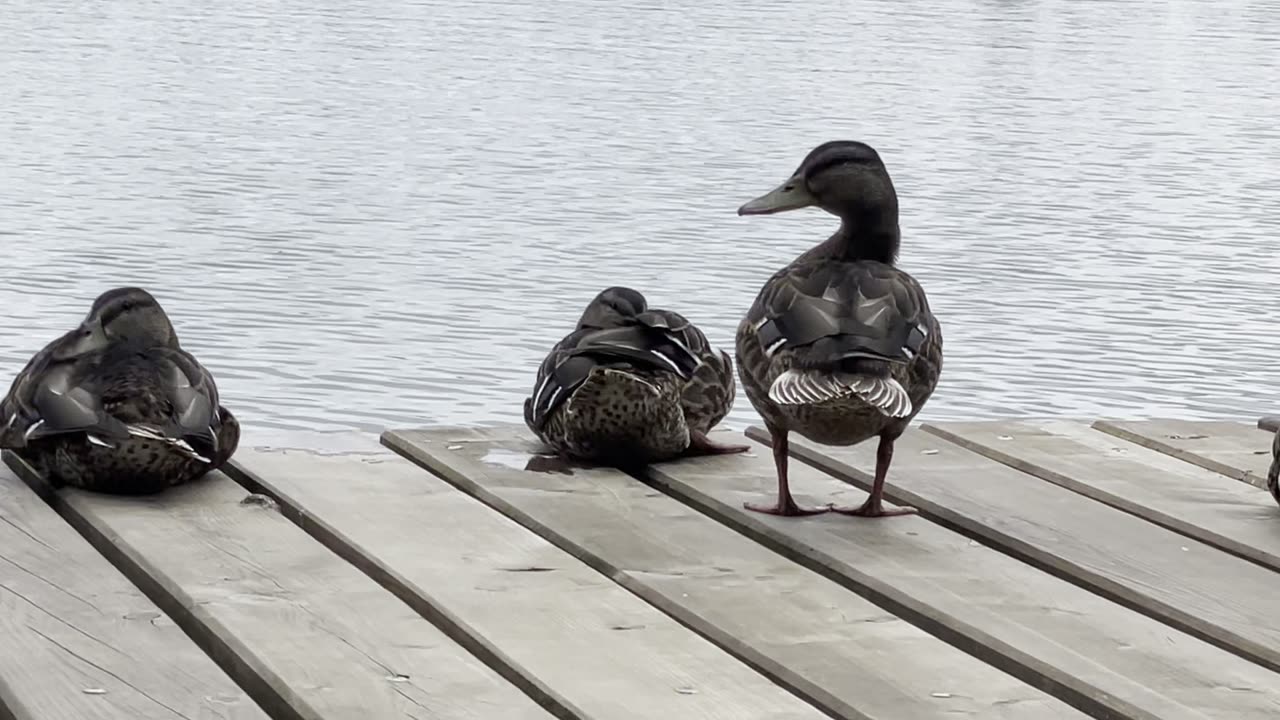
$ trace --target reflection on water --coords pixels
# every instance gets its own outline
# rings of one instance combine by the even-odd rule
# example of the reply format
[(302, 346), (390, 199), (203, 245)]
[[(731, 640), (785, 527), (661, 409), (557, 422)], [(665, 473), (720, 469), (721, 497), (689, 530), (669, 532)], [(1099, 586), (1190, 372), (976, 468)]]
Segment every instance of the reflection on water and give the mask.
[[(813, 144), (835, 137), (863, 138), (881, 149), (902, 195), (905, 266), (923, 281), (945, 326), (948, 355), (942, 384), (923, 417), (938, 419), (1000, 415), (1255, 416), (1280, 405), (1275, 242), (1280, 205), (1279, 5), (1241, 0), (1184, 2), (927, 0), (900, 2), (567, 2), (487, 1), (290, 0), (254, 2), (10, 0), (0, 21), (5, 100), (0, 106), (0, 308), (0, 373), (10, 377), (37, 347), (78, 320), (95, 294), (112, 285), (137, 282), (155, 290), (252, 433), (276, 430), (366, 430), (413, 424), (517, 421), (538, 360), (600, 287), (623, 282), (690, 316), (723, 345), (767, 275), (830, 231), (833, 222), (815, 210), (769, 218), (738, 218), (735, 207), (781, 180)], [(740, 426), (754, 417), (742, 394), (730, 423)]]

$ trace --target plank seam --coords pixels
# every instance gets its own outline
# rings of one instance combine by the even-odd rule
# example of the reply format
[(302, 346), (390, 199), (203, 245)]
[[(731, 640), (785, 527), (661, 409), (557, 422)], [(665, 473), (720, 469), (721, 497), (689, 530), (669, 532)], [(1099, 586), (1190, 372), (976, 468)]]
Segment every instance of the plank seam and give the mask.
[[(1124, 597), (1125, 587), (1064, 558), (1056, 558), (1071, 569), (1055, 567), (1045, 559), (1049, 554), (1024, 541), (964, 517), (938, 504), (886, 482), (883, 495), (892, 502), (916, 507), (922, 517), (981, 543), (991, 548), (1124, 607), (1128, 608), (1275, 672), (1280, 672), (1280, 663), (1266, 656), (1258, 644), (1220, 627), (1214, 629), (1233, 640), (1228, 641), (1198, 627), (1199, 619), (1153, 598), (1144, 603)], [(871, 487), (871, 476), (841, 461), (792, 444), (790, 456), (840, 481), (865, 490)], [(752, 426), (747, 432), (748, 436), (758, 441), (761, 430)]]
[(321, 519), (309, 513), (293, 498), (253, 472), (241, 466), (233, 460), (222, 469), (226, 474), (250, 492), (268, 496), (278, 503), (282, 515), (314, 539), (382, 587), (488, 667), (554, 716), (562, 720), (592, 720), (565, 699), (535, 679), (522, 673), (513, 661), (460, 619), (437, 603), (424, 591), (374, 557), (357, 548), (337, 530)]
[(120, 538), (110, 537), (98, 528), (49, 485), (37, 472), (14, 453), (5, 450), (2, 458), (14, 473), (36, 493), (97, 551), (163, 612), (268, 715), (275, 720), (322, 720), (313, 710), (304, 706), (304, 710), (296, 709), (287, 698), (279, 694), (263, 674), (265, 670), (254, 666), (209, 628), (209, 619), (169, 592), (155, 576), (159, 574), (143, 558), (137, 557), (127, 545), (119, 544)]
[(394, 432), (383, 433), (382, 443), (411, 462), (448, 483), (453, 487), (500, 513), (567, 553), (667, 615), (683, 626), (745, 664), (777, 685), (794, 694), (835, 720), (873, 720), (870, 717), (836, 698), (817, 685), (789, 672), (784, 675), (767, 668), (760, 653), (737, 648), (722, 636), (704, 631), (696, 626), (690, 618), (696, 615), (584, 547), (579, 545), (487, 489), (451, 469), (435, 467), (413, 453), (411, 445)]
[(1124, 498), (1028, 460), (1015, 457), (990, 446), (958, 435), (939, 426), (923, 424), (921, 430), (967, 450), (999, 463), (1015, 471), (1029, 475), (1140, 519), (1193, 540), (1204, 543), (1224, 552), (1267, 569), (1280, 571), (1280, 565), (1264, 555), (1260, 556), (1250, 548), (1208, 529), (1185, 522), (1158, 510)]

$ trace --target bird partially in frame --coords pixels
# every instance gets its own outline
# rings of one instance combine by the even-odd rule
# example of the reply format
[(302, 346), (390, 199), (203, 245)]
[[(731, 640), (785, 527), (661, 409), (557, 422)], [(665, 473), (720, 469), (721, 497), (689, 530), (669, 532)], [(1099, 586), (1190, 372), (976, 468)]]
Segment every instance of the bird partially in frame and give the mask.
[[(942, 333), (919, 282), (895, 265), (900, 245), (898, 202), (893, 183), (878, 153), (864, 142), (832, 141), (814, 147), (784, 184), (738, 208), (739, 215), (763, 215), (815, 206), (840, 218), (840, 228), (829, 238), (798, 257), (767, 280), (737, 331), (736, 349), (739, 372), (746, 395), (761, 416), (771, 436), (778, 483), (776, 503), (746, 503), (752, 511), (787, 516), (811, 515), (831, 511), (868, 517), (913, 513), (914, 508), (885, 509), (882, 500), (884, 482), (893, 457), (894, 443), (932, 395), (942, 369)], [(793, 500), (788, 483), (788, 434), (793, 431), (819, 444), (846, 446), (878, 438), (874, 483), (867, 501), (857, 508), (802, 507)]]
[(532, 395), (524, 401), (524, 419), (535, 435), (564, 458), (620, 466), (634, 466), (688, 455), (734, 453), (748, 450), (748, 445), (726, 445), (711, 440), (707, 434), (730, 411), (735, 395), (733, 364), (728, 354), (714, 349), (701, 330), (675, 311), (650, 308), (643, 294), (628, 287), (610, 287), (600, 292), (588, 305), (573, 330), (554, 346), (539, 367)]
[(20, 371), (0, 405), (0, 447), (14, 452), (55, 487), (66, 485), (110, 494), (134, 495), (151, 494), (194, 480), (226, 463), (238, 447), (240, 424), (221, 403), (213, 376), (181, 345), (170, 319), (153, 295), (138, 287), (122, 287), (100, 294), (79, 326), (43, 347)]
[(1267, 487), (1269, 491), (1278, 504), (1280, 504), (1280, 430), (1278, 430), (1273, 438), (1272, 449), (1272, 458), (1267, 477)]

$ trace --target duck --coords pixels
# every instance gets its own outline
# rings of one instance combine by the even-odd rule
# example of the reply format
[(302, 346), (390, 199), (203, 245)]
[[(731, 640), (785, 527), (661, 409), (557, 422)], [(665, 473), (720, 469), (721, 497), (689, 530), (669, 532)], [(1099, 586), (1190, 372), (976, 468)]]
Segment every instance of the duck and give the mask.
[(107, 494), (149, 495), (196, 479), (226, 464), (237, 448), (241, 429), (235, 416), (221, 404), (215, 380), (206, 368), (181, 346), (173, 324), (155, 297), (139, 287), (120, 287), (98, 295), (81, 323), (37, 352), (16, 377), (0, 404), (0, 446), (27, 462), (53, 487), (68, 486)]
[(539, 366), (532, 393), (524, 401), (524, 420), (531, 431), (557, 454), (566, 459), (622, 466), (644, 465), (681, 456), (745, 452), (749, 446), (718, 443), (708, 435), (732, 408), (736, 391), (732, 360), (728, 353), (714, 349), (702, 331), (678, 312), (650, 308), (642, 292), (618, 285), (599, 292), (586, 307), (573, 330), (556, 343)]
[[(896, 265), (900, 246), (899, 208), (896, 192), (884, 162), (874, 147), (859, 141), (839, 140), (822, 143), (809, 152), (794, 172), (777, 188), (740, 206), (739, 216), (766, 215), (815, 206), (841, 219), (838, 231), (773, 274), (764, 284), (736, 331), (735, 352), (743, 390), (769, 431), (778, 482), (777, 502), (745, 503), (748, 510), (782, 516), (814, 515), (831, 511), (864, 518), (911, 514), (911, 507), (884, 508), (882, 496), (896, 441), (934, 392), (942, 371), (943, 343), (940, 325), (919, 282)], [(795, 503), (788, 484), (788, 437), (792, 431), (820, 445), (849, 446), (877, 438), (874, 484), (866, 501), (858, 507), (806, 507)]]
[(1274, 437), (1272, 445), (1272, 458), (1267, 477), (1267, 487), (1269, 491), (1278, 504), (1280, 504), (1280, 431), (1277, 431)]

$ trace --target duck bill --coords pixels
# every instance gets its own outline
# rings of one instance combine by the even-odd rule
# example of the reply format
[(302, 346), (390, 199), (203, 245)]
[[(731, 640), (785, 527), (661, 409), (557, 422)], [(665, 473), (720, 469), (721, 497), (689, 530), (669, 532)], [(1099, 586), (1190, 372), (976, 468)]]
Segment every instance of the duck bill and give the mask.
[(814, 205), (816, 200), (808, 191), (802, 179), (798, 177), (793, 177), (771, 191), (742, 205), (738, 210), (738, 215), (765, 215), (803, 208)]

